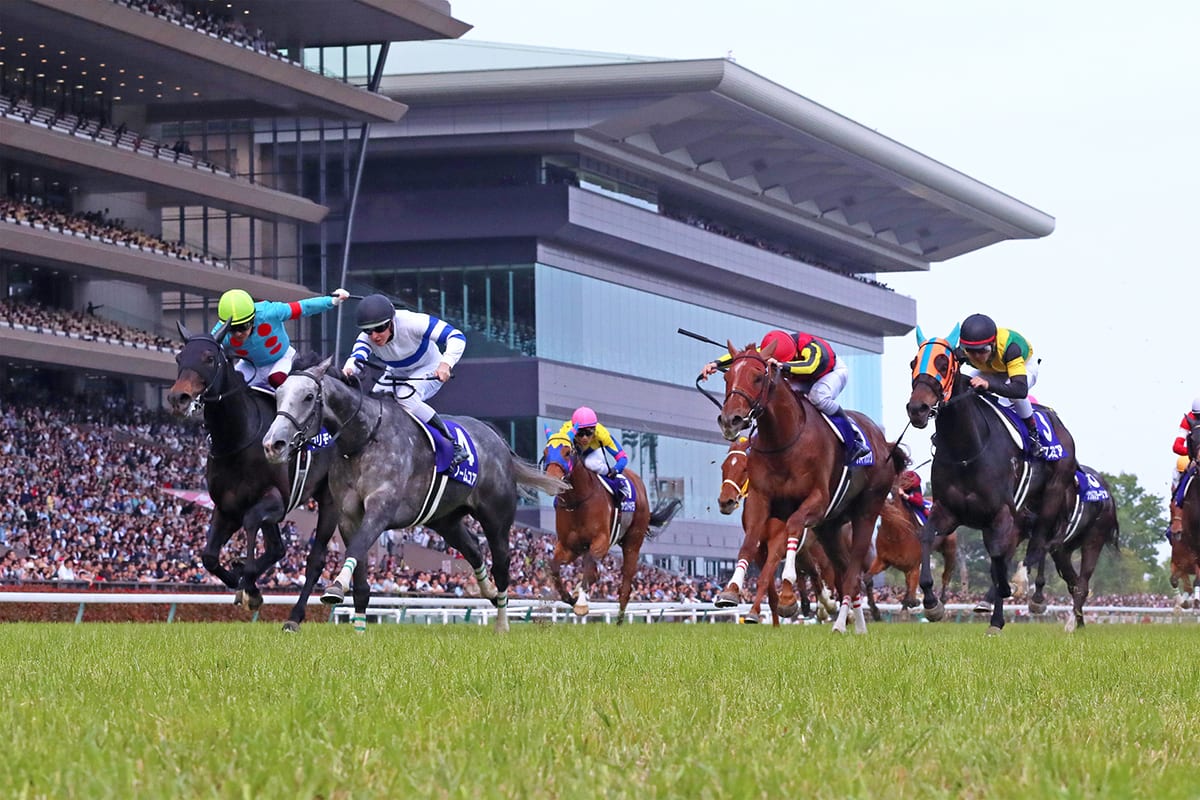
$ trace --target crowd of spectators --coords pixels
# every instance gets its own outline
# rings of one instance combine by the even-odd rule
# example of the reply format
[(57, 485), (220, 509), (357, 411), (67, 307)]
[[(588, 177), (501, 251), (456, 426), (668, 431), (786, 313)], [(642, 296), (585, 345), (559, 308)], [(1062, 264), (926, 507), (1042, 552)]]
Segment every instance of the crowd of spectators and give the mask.
[(0, 201), (0, 221), (71, 235), (180, 259), (225, 268), (224, 263), (187, 247), (179, 242), (170, 242), (141, 230), (127, 227), (122, 219), (109, 219), (107, 212), (74, 212), (44, 204), (36, 198), (18, 199), (4, 196)]
[(124, 122), (114, 127), (107, 124), (105, 120), (66, 110), (65, 97), (59, 109), (35, 105), (22, 94), (0, 94), (0, 115), (51, 130), (145, 155), (232, 177), (234, 172), (209, 161), (197, 158), (192, 153), (190, 143), (185, 139), (178, 139), (170, 147), (141, 133), (130, 131)]
[(246, 48), (284, 60), (275, 42), (267, 38), (263, 30), (257, 27), (251, 29), (233, 15), (220, 13), (209, 4), (201, 2), (181, 2), (177, 0), (113, 0), (118, 4), (153, 15), (186, 28), (198, 31)]
[(19, 300), (15, 298), (0, 299), (0, 321), (11, 327), (21, 327), (32, 331), (52, 333), (88, 341), (104, 342), (169, 352), (177, 350), (177, 343), (168, 337), (152, 333), (99, 316), (94, 312), (102, 307), (89, 303), (84, 310), (72, 311), (51, 307), (33, 300)]
[[(110, 398), (56, 400), (43, 392), (27, 389), (19, 394), (0, 396), (0, 584), (111, 585), (219, 590), (221, 585), (200, 562), (210, 511), (164, 490), (200, 487), (207, 447), (201, 427)], [(416, 558), (420, 551), (447, 550), (440, 537), (423, 528), (385, 532), (371, 553), (370, 578), (373, 591), (468, 596), (478, 592), (472, 574), (451, 550), (434, 562), (451, 568), (428, 569), (430, 558)], [(556, 539), (552, 533), (515, 525), (510, 534), (512, 597), (553, 601), (559, 597), (549, 573)], [(641, 564), (635, 580), (632, 600), (708, 604), (722, 587), (710, 580), (691, 578)], [(287, 550), (284, 558), (259, 582), (265, 589), (294, 590), (302, 584), (311, 535), (290, 518), (282, 527)], [(594, 601), (617, 599), (621, 558), (616, 551), (602, 561), (599, 580), (588, 593)], [(1132, 598), (1096, 597), (1092, 603), (1170, 607), (1172, 597), (1141, 595)], [(325, 568), (324, 581), (340, 566), (342, 548), (336, 537)], [(247, 551), (240, 533), (221, 554), (226, 563)], [(882, 588), (880, 601), (898, 601), (903, 589)], [(569, 588), (578, 577), (578, 564), (563, 570)], [(972, 602), (980, 598), (952, 593), (949, 601)]]

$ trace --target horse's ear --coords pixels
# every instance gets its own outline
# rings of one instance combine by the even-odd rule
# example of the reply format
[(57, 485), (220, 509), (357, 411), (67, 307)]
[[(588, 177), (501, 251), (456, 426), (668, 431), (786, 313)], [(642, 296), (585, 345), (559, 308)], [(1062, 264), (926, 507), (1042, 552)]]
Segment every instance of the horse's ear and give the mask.
[(915, 334), (918, 345), (923, 345), (927, 340), (919, 324), (915, 328)]
[(186, 343), (191, 337), (190, 333), (181, 319), (177, 323), (177, 328), (182, 339)]
[(317, 377), (323, 377), (333, 363), (333, 356), (329, 356), (319, 363), (319, 364), (312, 368), (312, 370)]
[(731, 356), (736, 356), (739, 351), (735, 348), (730, 339), (727, 339), (727, 345), (728, 351)]
[(222, 342), (229, 329), (231, 324), (231, 320), (224, 322), (213, 335), (213, 337), (218, 343)]
[(759, 355), (765, 360), (772, 358), (777, 348), (778, 342), (773, 338), (766, 346), (759, 351)]
[(952, 348), (957, 348), (959, 345), (961, 323), (957, 323), (954, 327), (950, 334), (946, 338)]

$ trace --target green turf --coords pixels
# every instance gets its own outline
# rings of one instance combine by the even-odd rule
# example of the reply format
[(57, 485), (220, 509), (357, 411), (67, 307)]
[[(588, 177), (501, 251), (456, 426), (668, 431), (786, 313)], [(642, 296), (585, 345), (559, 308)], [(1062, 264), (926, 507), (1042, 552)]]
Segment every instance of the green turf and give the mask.
[(731, 625), (517, 625), (506, 638), (476, 626), (374, 626), (362, 637), (345, 626), (313, 625), (289, 637), (272, 624), (74, 625), (11, 624), (0, 627), (0, 716), (11, 742), (0, 764), (0, 797), (123, 798), (399, 798), (422, 797), (608, 798), (1007, 797), (1196, 797), (1199, 790), (1195, 725), (1200, 704), (1199, 633), (1195, 625), (1095, 626), (1069, 637), (1056, 625), (1010, 625), (999, 638), (985, 638), (982, 625), (873, 625), (868, 637), (835, 637), (824, 627), (757, 628)]

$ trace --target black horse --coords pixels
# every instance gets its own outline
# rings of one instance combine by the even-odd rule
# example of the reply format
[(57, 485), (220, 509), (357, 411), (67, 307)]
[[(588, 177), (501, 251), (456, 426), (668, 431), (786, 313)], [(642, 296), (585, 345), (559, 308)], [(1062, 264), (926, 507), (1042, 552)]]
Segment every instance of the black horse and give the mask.
[[(971, 389), (968, 376), (961, 374), (955, 351), (956, 329), (949, 339), (925, 339), (918, 326), (918, 352), (912, 363), (912, 392), (906, 408), (911, 424), (922, 429), (935, 418), (936, 450), (932, 464), (933, 506), (921, 534), (922, 546), (921, 584), (927, 620), (936, 621), (944, 617), (944, 607), (934, 591), (929, 556), (936, 540), (963, 525), (980, 529), (991, 561), (992, 599), (990, 634), (998, 634), (1004, 625), (1003, 599), (1012, 596), (1008, 578), (1011, 560), (1021, 538), (1029, 537), (1027, 563), (1043, 563), (1045, 548), (1068, 505), (1075, 475), (1074, 441), (1053, 410), (1039, 407), (1056, 432), (1064, 451), (1058, 462), (1027, 458), (1016, 429), (1004, 421), (991, 402)], [(1030, 602), (1044, 605), (1045, 597), (1034, 597)]]
[[(270, 394), (250, 388), (218, 342), (225, 333), (191, 335), (181, 322), (179, 330), (186, 344), (176, 358), (179, 373), (166, 398), (173, 412), (181, 416), (200, 406), (211, 440), (206, 469), (207, 487), (215, 506), (201, 557), (205, 568), (231, 589), (236, 589), (235, 602), (252, 611), (262, 606), (262, 595), (256, 584), (259, 577), (286, 554), (279, 526), (285, 514), (302, 501), (314, 496), (319, 505), (317, 537), (330, 537), (339, 521), (338, 506), (332, 502), (327, 477), (335, 453), (332, 446), (311, 449), (281, 465), (268, 462), (260, 443), (275, 414), (275, 400)], [(309, 554), (305, 586), (283, 629), (295, 632), (304, 620), (308, 598), (324, 567)], [(246, 534), (248, 550), (246, 561), (231, 570), (219, 563), (220, 551), (240, 527)], [(256, 535), (262, 530), (265, 547), (261, 558), (254, 558)]]

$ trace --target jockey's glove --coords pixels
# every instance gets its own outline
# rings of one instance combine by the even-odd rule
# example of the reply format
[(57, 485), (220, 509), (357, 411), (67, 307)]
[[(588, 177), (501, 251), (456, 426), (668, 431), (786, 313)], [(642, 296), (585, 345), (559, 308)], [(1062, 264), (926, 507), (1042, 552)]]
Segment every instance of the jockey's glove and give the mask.
[(332, 292), (332, 303), (335, 307), (340, 305), (343, 301), (349, 297), (349, 293), (343, 288), (339, 288)]
[(343, 375), (350, 376), (357, 374), (361, 370), (364, 363), (361, 359), (351, 356), (346, 361), (342, 369)]

